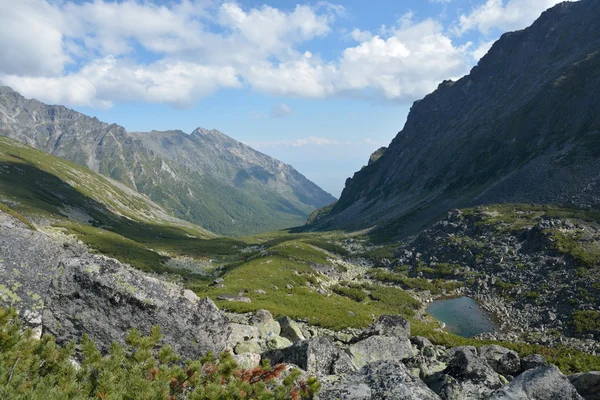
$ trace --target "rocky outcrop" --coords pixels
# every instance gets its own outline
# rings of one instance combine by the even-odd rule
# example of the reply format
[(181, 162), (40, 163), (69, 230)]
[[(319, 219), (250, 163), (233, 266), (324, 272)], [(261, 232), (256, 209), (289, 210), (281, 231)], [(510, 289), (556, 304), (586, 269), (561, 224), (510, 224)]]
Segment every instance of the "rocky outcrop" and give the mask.
[(321, 215), (313, 229), (362, 229), (377, 226), (374, 235), (405, 237), (413, 234), (451, 208), (494, 203), (599, 204), (600, 164), (598, 160), (599, 114), (600, 100), (596, 94), (600, 89), (600, 37), (597, 33), (597, 22), (600, 15), (600, 3), (595, 0), (583, 0), (578, 2), (564, 2), (543, 13), (532, 26), (524, 30), (504, 34), (467, 76), (455, 81), (443, 81), (435, 91), (413, 105), (403, 128), (378, 160), (365, 167), (348, 180), (340, 198), (327, 216)]
[(55, 335), (59, 344), (79, 339), (82, 334), (87, 334), (103, 349), (108, 349), (113, 341), (123, 341), (129, 329), (136, 328), (148, 335), (153, 325), (161, 325), (165, 344), (171, 344), (183, 357), (196, 358), (209, 351), (218, 352), (223, 351), (230, 330), (228, 320), (210, 299), (200, 299), (192, 292), (175, 285), (144, 274), (109, 258), (88, 253), (87, 248), (76, 240), (58, 234), (52, 237), (42, 232), (29, 230), (20, 222), (0, 211), (0, 298), (2, 306), (15, 306), (29, 324), (41, 331)]

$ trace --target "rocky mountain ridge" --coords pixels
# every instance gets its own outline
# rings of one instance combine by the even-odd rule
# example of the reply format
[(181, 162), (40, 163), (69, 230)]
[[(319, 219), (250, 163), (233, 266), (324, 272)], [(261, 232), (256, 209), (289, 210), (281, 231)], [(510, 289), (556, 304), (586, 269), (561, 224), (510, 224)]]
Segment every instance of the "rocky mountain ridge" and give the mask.
[(303, 224), (310, 212), (336, 200), (288, 165), (263, 154), (215, 130), (196, 129), (191, 135), (176, 131), (142, 133), (130, 132), (115, 124), (107, 124), (61, 106), (49, 106), (35, 100), (28, 100), (9, 88), (3, 86), (0, 90), (0, 134), (19, 141), (46, 152), (67, 159), (120, 182), (148, 196), (177, 217), (195, 223), (219, 234), (245, 234), (278, 229)]
[(600, 168), (597, 151), (600, 135), (597, 92), (600, 88), (600, 38), (597, 33), (600, 4), (593, 0), (562, 3), (547, 11), (529, 28), (503, 35), (467, 76), (457, 81), (444, 81), (433, 93), (414, 103), (403, 130), (398, 134), (382, 156), (349, 179), (339, 200), (329, 213), (314, 224), (314, 229), (339, 229), (356, 230), (377, 226), (379, 236), (389, 239), (414, 234), (450, 209), (485, 204), (504, 203), (575, 204), (599, 204), (598, 187)]

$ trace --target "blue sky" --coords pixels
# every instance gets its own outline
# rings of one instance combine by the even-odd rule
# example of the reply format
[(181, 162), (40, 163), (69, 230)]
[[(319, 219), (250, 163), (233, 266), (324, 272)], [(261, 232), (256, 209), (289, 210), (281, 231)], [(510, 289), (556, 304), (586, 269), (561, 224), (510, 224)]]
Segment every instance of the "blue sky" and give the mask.
[(433, 90), (444, 79), (456, 79), (467, 73), (502, 32), (526, 27), (559, 0), (456, 0), (288, 1), (170, 0), (166, 1), (0, 0), (3, 12), (0, 16), (0, 82), (30, 97), (54, 104), (63, 104), (109, 123), (117, 123), (132, 131), (179, 129), (189, 133), (198, 126), (219, 130), (289, 164), (335, 196), (339, 196), (346, 179), (367, 162), (368, 156), (379, 147), (387, 145), (402, 128), (411, 103)]

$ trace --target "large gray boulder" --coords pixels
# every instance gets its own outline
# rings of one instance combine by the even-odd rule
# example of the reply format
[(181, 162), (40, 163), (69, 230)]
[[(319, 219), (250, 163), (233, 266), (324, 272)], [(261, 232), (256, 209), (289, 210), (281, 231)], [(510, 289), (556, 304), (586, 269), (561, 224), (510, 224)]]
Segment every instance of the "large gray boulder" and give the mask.
[(570, 382), (568, 378), (563, 375), (557, 367), (553, 366), (546, 366), (529, 370), (516, 377), (510, 384), (495, 392), (490, 398), (490, 400), (583, 400), (575, 388)]
[(136, 328), (147, 335), (153, 326), (160, 325), (164, 342), (170, 344), (183, 356), (189, 358), (197, 358), (209, 351), (219, 352), (224, 350), (230, 331), (228, 320), (210, 299), (200, 299), (192, 292), (124, 266), (117, 261), (99, 256), (95, 256), (88, 259), (75, 259), (65, 260), (63, 272), (52, 282), (43, 314), (44, 331), (55, 336), (60, 344), (76, 340), (85, 332), (102, 348), (107, 349), (112, 341), (124, 341), (128, 330)]
[(576, 389), (579, 394), (586, 400), (600, 400), (600, 371), (592, 371), (594, 372), (579, 373), (568, 376), (568, 378), (571, 383)]
[(473, 346), (466, 346), (451, 349), (448, 351), (449, 357), (448, 367), (440, 373), (433, 376), (427, 381), (429, 386), (445, 400), (480, 399), (487, 399), (493, 391), (503, 386), (506, 382), (487, 362), (484, 358), (478, 356), (477, 351)]
[(267, 310), (262, 309), (259, 310), (250, 318), (249, 323), (258, 329), (261, 338), (265, 339), (272, 334), (278, 335), (282, 332), (279, 324), (273, 317), (271, 313)]
[(108, 349), (113, 340), (123, 342), (128, 329), (139, 328), (146, 335), (154, 325), (160, 325), (164, 336), (163, 342), (172, 345), (184, 358), (197, 357), (209, 351), (218, 352), (224, 349), (230, 328), (226, 316), (208, 299), (199, 299), (194, 293), (179, 286), (147, 275), (115, 260), (98, 255), (90, 254), (85, 246), (71, 237), (55, 234), (51, 235), (28, 229), (20, 222), (0, 211), (0, 293), (0, 306), (15, 306), (28, 325), (39, 331), (55, 335), (60, 345), (72, 340), (78, 341), (83, 333), (88, 334), (101, 349)]
[(400, 360), (413, 357), (415, 352), (409, 340), (405, 338), (403, 339), (393, 336), (372, 336), (359, 342), (353, 344), (348, 347), (347, 351), (355, 365), (360, 368), (369, 363), (376, 361), (383, 361)]
[(374, 323), (365, 330), (363, 337), (368, 336), (380, 335), (381, 336), (391, 336), (403, 339), (408, 339), (410, 336), (410, 322), (402, 316), (398, 315), (383, 315)]
[(429, 389), (421, 380), (410, 375), (406, 367), (399, 361), (381, 361), (368, 364), (362, 368), (358, 373), (344, 376), (335, 381), (325, 381), (318, 397), (321, 400), (336, 400), (340, 399), (367, 400), (373, 399), (384, 400), (440, 400), (439, 396)]
[(522, 369), (521, 365), (521, 361), (517, 353), (506, 348), (496, 345), (488, 345), (478, 348), (478, 352), (479, 356), (484, 358), (493, 369), (497, 372), (504, 375), (516, 375), (520, 373)]
[(266, 352), (262, 354), (262, 359), (269, 359), (273, 365), (281, 363), (296, 365), (310, 374), (327, 375), (350, 373), (356, 371), (355, 367), (347, 354), (335, 346), (327, 339), (323, 337), (311, 339), (297, 343), (289, 347), (281, 349)]
[(278, 320), (281, 330), (280, 335), (290, 340), (295, 343), (300, 341), (305, 340), (305, 338), (300, 328), (296, 322), (289, 317), (285, 316)]

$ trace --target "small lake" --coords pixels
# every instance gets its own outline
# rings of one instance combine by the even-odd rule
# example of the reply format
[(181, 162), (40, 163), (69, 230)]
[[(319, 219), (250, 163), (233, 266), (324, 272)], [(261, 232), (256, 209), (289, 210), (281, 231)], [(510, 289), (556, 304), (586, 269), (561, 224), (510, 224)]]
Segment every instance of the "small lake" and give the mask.
[(460, 297), (451, 299), (437, 300), (432, 302), (427, 309), (427, 312), (436, 319), (446, 324), (446, 330), (457, 335), (465, 337), (472, 337), (479, 334), (493, 331), (497, 329), (487, 312), (480, 308), (478, 304), (472, 299), (468, 297)]

